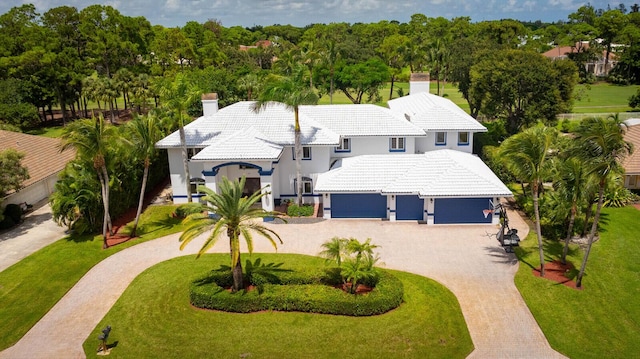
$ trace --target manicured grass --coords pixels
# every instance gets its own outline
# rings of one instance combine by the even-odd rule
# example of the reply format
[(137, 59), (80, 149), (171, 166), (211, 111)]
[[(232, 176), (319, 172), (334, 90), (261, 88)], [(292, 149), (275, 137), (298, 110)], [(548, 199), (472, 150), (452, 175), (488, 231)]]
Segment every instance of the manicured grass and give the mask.
[(0, 351), (14, 344), (64, 296), (89, 269), (110, 255), (136, 244), (183, 230), (178, 219), (171, 218), (171, 214), (174, 210), (175, 206), (150, 206), (140, 219), (139, 230), (140, 237), (102, 251), (102, 235), (71, 236), (56, 242), (36, 252), (0, 273), (0, 343)]
[[(192, 256), (180, 257), (154, 266), (137, 277), (83, 344), (88, 359), (96, 357), (97, 337), (106, 325), (112, 326), (109, 344), (117, 343), (109, 356), (113, 358), (199, 358), (203, 357), (230, 358), (246, 357), (255, 358), (464, 358), (472, 351), (473, 346), (456, 298), (451, 292), (433, 280), (403, 272), (392, 271), (404, 284), (405, 302), (398, 308), (382, 315), (369, 317), (352, 317), (290, 312), (263, 312), (242, 314), (196, 309), (189, 304), (189, 287), (192, 280), (221, 265), (228, 265), (229, 254), (209, 254), (197, 260)], [(264, 263), (284, 263), (282, 268), (296, 269), (305, 266), (324, 266), (324, 260), (311, 256), (272, 254), (254, 254), (251, 259), (261, 258)]]
[(590, 85), (580, 85), (576, 86), (575, 93), (580, 95), (581, 99), (574, 102), (573, 113), (608, 113), (626, 112), (632, 110), (628, 105), (628, 99), (631, 95), (635, 94), (639, 86), (635, 85), (627, 86), (619, 86), (603, 82)]
[[(517, 251), (521, 263), (515, 281), (526, 302), (553, 348), (572, 358), (628, 358), (637, 357), (640, 352), (640, 242), (640, 211), (632, 207), (618, 209), (608, 208), (603, 211), (603, 223), (600, 240), (593, 245), (583, 282), (583, 290), (575, 290), (548, 280), (535, 277), (531, 274), (532, 267), (539, 267), (535, 235), (533, 230)], [(547, 260), (559, 259), (562, 247), (559, 242), (547, 241), (545, 247)], [(583, 252), (578, 247), (573, 247), (568, 260), (577, 268), (570, 274), (575, 277), (580, 266)]]
[(60, 126), (56, 126), (54, 127), (44, 127), (31, 130), (27, 132), (28, 134), (35, 135), (52, 138), (60, 138), (64, 130), (64, 127)]

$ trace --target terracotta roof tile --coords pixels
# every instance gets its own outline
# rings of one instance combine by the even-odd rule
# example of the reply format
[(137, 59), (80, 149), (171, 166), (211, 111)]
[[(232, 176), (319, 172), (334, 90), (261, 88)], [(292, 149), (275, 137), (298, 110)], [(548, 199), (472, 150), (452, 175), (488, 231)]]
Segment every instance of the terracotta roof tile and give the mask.
[(625, 135), (625, 140), (632, 143), (634, 147), (633, 153), (624, 159), (623, 164), (626, 174), (631, 175), (640, 175), (640, 119), (631, 119), (624, 122), (628, 125)]

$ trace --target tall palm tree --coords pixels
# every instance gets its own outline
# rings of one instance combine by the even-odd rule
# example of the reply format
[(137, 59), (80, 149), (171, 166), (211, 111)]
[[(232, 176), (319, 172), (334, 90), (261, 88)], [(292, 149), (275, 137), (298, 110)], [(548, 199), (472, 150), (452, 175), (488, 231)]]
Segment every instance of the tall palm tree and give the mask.
[(212, 231), (197, 254), (198, 258), (209, 249), (214, 246), (222, 234), (226, 232), (230, 244), (231, 266), (233, 274), (233, 284), (232, 291), (237, 291), (244, 288), (240, 249), (240, 236), (245, 239), (250, 255), (253, 250), (253, 231), (269, 240), (273, 246), (277, 249), (275, 238), (283, 242), (277, 233), (261, 224), (257, 219), (269, 218), (280, 218), (281, 214), (277, 212), (270, 212), (253, 206), (269, 193), (264, 188), (248, 197), (243, 197), (243, 191), (245, 183), (245, 177), (233, 182), (224, 177), (219, 185), (219, 193), (215, 193), (210, 189), (203, 186), (199, 189), (207, 195), (203, 199), (209, 204), (203, 205), (203, 209), (216, 215), (215, 219), (204, 213), (190, 214), (184, 221), (187, 228), (180, 237), (181, 251), (191, 241), (205, 232)]
[(592, 226), (588, 238), (588, 243), (576, 282), (576, 287), (581, 287), (581, 284), (598, 225), (604, 200), (604, 191), (611, 173), (622, 171), (621, 163), (625, 156), (633, 152), (633, 145), (624, 140), (625, 125), (616, 114), (605, 119), (600, 117), (584, 119), (575, 132), (576, 149), (575, 154), (584, 160), (587, 165), (587, 170), (598, 178), (598, 200)]
[(136, 155), (143, 160), (143, 164), (144, 168), (138, 207), (134, 224), (129, 237), (135, 237), (138, 223), (143, 208), (145, 191), (148, 178), (148, 174), (152, 159), (156, 154), (155, 143), (163, 137), (163, 133), (161, 132), (157, 123), (158, 120), (154, 113), (151, 112), (145, 116), (138, 116), (132, 121), (127, 124), (127, 127), (132, 136), (132, 140), (131, 144)]
[(107, 248), (107, 228), (111, 233), (112, 227), (109, 211), (109, 176), (107, 168), (107, 157), (111, 151), (117, 138), (115, 135), (115, 127), (105, 124), (105, 120), (101, 116), (97, 118), (75, 121), (67, 127), (61, 136), (61, 151), (73, 148), (77, 150), (77, 156), (93, 163), (94, 170), (96, 171), (101, 187), (101, 192), (104, 212), (103, 223), (103, 248)]
[(191, 178), (189, 168), (189, 162), (186, 144), (186, 137), (184, 129), (185, 122), (188, 118), (187, 108), (193, 102), (200, 97), (201, 93), (181, 72), (171, 81), (165, 82), (159, 91), (163, 105), (172, 111), (177, 118), (179, 127), (179, 132), (183, 161), (183, 165), (185, 176), (187, 199), (188, 203), (192, 202), (192, 197), (190, 185)]
[(578, 157), (570, 157), (558, 162), (556, 166), (557, 175), (557, 179), (554, 183), (555, 188), (561, 199), (569, 205), (569, 220), (567, 228), (567, 234), (565, 238), (561, 262), (565, 265), (570, 241), (573, 235), (575, 220), (579, 209), (586, 203), (592, 182), (583, 162)]
[(499, 151), (501, 158), (508, 170), (517, 178), (522, 181), (529, 183), (533, 200), (535, 219), (535, 226), (538, 242), (541, 266), (540, 275), (545, 276), (545, 264), (541, 231), (540, 222), (539, 199), (540, 185), (551, 169), (551, 161), (548, 161), (551, 150), (557, 137), (557, 132), (554, 128), (548, 127), (536, 126), (528, 129), (522, 132), (512, 136), (505, 140), (500, 147)]
[(299, 106), (304, 105), (315, 105), (318, 101), (318, 96), (305, 84), (304, 77), (304, 67), (298, 66), (291, 77), (286, 77), (273, 75), (268, 77), (258, 98), (253, 108), (257, 112), (261, 111), (275, 102), (280, 102), (293, 111), (294, 115), (294, 147), (296, 166), (296, 183), (297, 205), (302, 205), (302, 199), (303, 185), (301, 175), (301, 161), (302, 157), (301, 132), (299, 120)]

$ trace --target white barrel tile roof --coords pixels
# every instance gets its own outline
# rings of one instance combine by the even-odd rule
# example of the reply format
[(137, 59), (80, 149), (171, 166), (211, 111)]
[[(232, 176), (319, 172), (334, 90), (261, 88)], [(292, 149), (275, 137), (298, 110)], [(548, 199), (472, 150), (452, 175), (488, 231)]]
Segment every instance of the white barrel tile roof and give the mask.
[(281, 155), (284, 147), (273, 142), (268, 139), (254, 127), (250, 127), (249, 129), (236, 132), (230, 135), (224, 137), (220, 136), (207, 147), (191, 158), (194, 161), (229, 160), (237, 159), (252, 160), (277, 160)]

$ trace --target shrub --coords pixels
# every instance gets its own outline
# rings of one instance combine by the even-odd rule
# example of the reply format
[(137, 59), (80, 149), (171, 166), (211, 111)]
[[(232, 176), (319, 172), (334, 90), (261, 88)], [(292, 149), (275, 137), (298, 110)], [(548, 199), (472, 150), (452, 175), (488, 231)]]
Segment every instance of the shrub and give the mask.
[(176, 217), (180, 218), (184, 218), (188, 216), (189, 215), (197, 213), (202, 213), (205, 209), (204, 205), (200, 203), (196, 202), (192, 202), (194, 203), (189, 203), (183, 204), (177, 207), (174, 213)]
[(6, 217), (10, 217), (13, 221), (15, 223), (20, 223), (22, 218), (22, 210), (18, 204), (8, 204), (5, 209), (4, 212), (4, 216)]
[(16, 225), (16, 223), (11, 217), (7, 216), (5, 216), (0, 222), (0, 230), (9, 229)]
[[(197, 307), (202, 308), (244, 313), (264, 310), (291, 311), (353, 316), (367, 316), (381, 314), (398, 307), (402, 303), (404, 292), (402, 282), (390, 273), (386, 271), (381, 271), (377, 285), (371, 292), (360, 295), (351, 295), (328, 284), (336, 280), (334, 271), (320, 271), (316, 268), (309, 268), (304, 270), (292, 271), (285, 271), (277, 274), (279, 284), (268, 281), (260, 285), (264, 288), (260, 291), (245, 291), (233, 293), (224, 289), (227, 283), (221, 283), (231, 279), (231, 272), (222, 273), (218, 271), (211, 272), (207, 277), (196, 280), (191, 286), (190, 297), (191, 304)], [(261, 275), (259, 281), (264, 281), (268, 278)]]
[(288, 206), (287, 211), (287, 215), (291, 217), (308, 217), (313, 215), (314, 210), (314, 206), (309, 204), (304, 204), (301, 206), (299, 206), (295, 204), (292, 204)]

